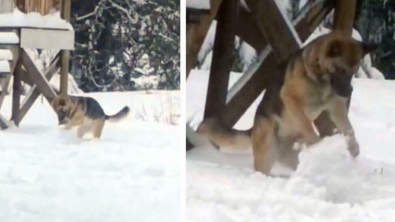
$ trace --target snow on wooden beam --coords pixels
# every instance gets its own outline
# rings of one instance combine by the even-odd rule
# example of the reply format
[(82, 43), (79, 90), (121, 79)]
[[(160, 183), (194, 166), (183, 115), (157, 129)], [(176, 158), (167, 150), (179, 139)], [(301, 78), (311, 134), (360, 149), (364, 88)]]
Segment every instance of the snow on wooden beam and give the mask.
[(11, 61), (13, 58), (12, 51), (8, 49), (0, 49), (0, 60), (6, 60)]
[(0, 63), (0, 72), (9, 72), (11, 71), (10, 68), (8, 60), (1, 60)]
[(216, 15), (221, 4), (222, 0), (210, 0), (210, 13), (203, 16), (202, 17), (199, 24), (187, 24), (187, 29), (186, 40), (187, 46), (186, 65), (186, 69), (187, 79), (191, 69), (195, 66), (197, 56), (211, 24)]
[(43, 29), (21, 28), (21, 48), (31, 48), (44, 49), (59, 50), (63, 49), (72, 50), (74, 49), (74, 31), (70, 30), (53, 30)]
[(246, 2), (250, 9), (252, 14), (255, 18), (260, 29), (268, 42), (269, 42), (275, 53), (279, 57), (279, 61), (283, 61), (289, 58), (292, 53), (299, 49), (302, 45), (302, 43), (293, 26), (287, 17), (280, 9), (281, 6), (278, 0), (268, 0), (264, 1), (246, 0)]
[(240, 4), (239, 0), (225, 0), (221, 5), (218, 14), (218, 18), (215, 38), (214, 43), (212, 63), (210, 71), (209, 81), (207, 95), (204, 117), (207, 118), (217, 115), (219, 111), (224, 109), (226, 105), (226, 97), (228, 89), (229, 76), (234, 60), (234, 43), (236, 35), (236, 27), (239, 5)]
[(26, 27), (35, 28), (50, 29), (73, 30), (72, 25), (68, 22), (60, 18), (60, 14), (59, 12), (49, 15), (44, 16), (34, 12), (28, 13), (24, 13), (15, 8), (12, 13), (8, 13), (0, 14), (0, 28), (17, 28)]
[(19, 39), (18, 35), (14, 32), (0, 32), (0, 45), (17, 44), (19, 43)]

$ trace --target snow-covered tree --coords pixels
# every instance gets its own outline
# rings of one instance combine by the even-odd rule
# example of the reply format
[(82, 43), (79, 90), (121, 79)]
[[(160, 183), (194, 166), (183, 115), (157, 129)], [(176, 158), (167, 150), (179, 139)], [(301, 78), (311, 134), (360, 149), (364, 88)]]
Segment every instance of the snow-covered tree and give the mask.
[(134, 80), (138, 75), (139, 62), (145, 54), (149, 57), (149, 69), (157, 75), (158, 83), (152, 85), (162, 89), (179, 89), (180, 75), (180, 34), (180, 4), (178, 0), (163, 1), (159, 0), (99, 0), (90, 2), (94, 7), (76, 3), (73, 7), (73, 17), (72, 22), (76, 32), (76, 49), (73, 53), (73, 65), (82, 71), (74, 70), (77, 79), (83, 91), (132, 90), (138, 89)]

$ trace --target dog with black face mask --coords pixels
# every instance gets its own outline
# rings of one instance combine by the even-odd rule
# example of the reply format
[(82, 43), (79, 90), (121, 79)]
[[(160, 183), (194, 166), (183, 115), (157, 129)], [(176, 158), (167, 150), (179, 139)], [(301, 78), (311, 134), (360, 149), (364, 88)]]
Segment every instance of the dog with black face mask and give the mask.
[(361, 61), (367, 53), (374, 51), (377, 47), (376, 45), (364, 43), (342, 34), (333, 32), (319, 37), (297, 52), (288, 62), (286, 70), (280, 75), (273, 77), (256, 112), (254, 124), (251, 130), (241, 131), (230, 129), (220, 122), (220, 118), (212, 118), (204, 120), (198, 127), (198, 133), (207, 137), (211, 142), (220, 147), (236, 146), (229, 148), (234, 150), (241, 149), (245, 151), (247, 147), (252, 147), (255, 169), (265, 174), (269, 174), (274, 163), (278, 160), (294, 168), (298, 165), (298, 151), (292, 149), (295, 142), (300, 142), (310, 145), (319, 142), (320, 138), (315, 131), (312, 124), (323, 111), (328, 112), (338, 131), (350, 137), (348, 148), (351, 155), (355, 157), (359, 154), (359, 146), (355, 137), (353, 128), (348, 117), (347, 101), (352, 91), (351, 79), (358, 70)]
[(105, 121), (117, 122), (125, 118), (128, 114), (130, 110), (127, 105), (116, 114), (111, 116), (106, 115), (104, 111), (98, 102), (94, 99), (90, 97), (74, 96), (68, 96), (65, 98), (57, 96), (51, 100), (51, 104), (58, 116), (59, 125), (65, 125), (67, 130), (73, 127), (78, 127), (77, 134), (78, 137), (81, 138), (88, 132), (92, 132), (94, 137), (95, 138), (99, 139), (101, 136)]

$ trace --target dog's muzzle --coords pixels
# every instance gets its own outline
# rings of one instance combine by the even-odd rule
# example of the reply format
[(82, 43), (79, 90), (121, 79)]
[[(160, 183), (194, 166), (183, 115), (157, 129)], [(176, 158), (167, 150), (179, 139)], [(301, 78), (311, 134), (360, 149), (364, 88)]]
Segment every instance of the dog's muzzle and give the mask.
[(66, 117), (66, 113), (63, 111), (59, 111), (58, 114), (58, 123), (59, 121), (58, 125), (62, 125), (67, 123)]
[(348, 75), (344, 73), (339, 73), (341, 74), (336, 74), (331, 76), (331, 78), (330, 83), (335, 92), (336, 93), (341, 96), (344, 97), (350, 97), (353, 90), (352, 84), (351, 86), (352, 75)]

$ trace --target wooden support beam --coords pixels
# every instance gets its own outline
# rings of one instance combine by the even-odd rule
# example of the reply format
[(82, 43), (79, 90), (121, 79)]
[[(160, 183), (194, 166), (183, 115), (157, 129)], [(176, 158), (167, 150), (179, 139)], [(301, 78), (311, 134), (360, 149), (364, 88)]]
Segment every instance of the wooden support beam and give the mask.
[(229, 76), (234, 59), (234, 47), (238, 10), (240, 2), (239, 0), (224, 0), (219, 9), (216, 33), (214, 43), (212, 63), (210, 71), (209, 81), (206, 102), (204, 118), (208, 118), (217, 115), (219, 110), (223, 110), (226, 105), (226, 97), (228, 89)]
[[(11, 120), (14, 120), (18, 114), (20, 109), (20, 98), (22, 90), (21, 80), (21, 76), (22, 62), (20, 56), (17, 60), (17, 63), (15, 69), (13, 73), (13, 83), (12, 102), (12, 111)], [(20, 52), (23, 50), (21, 49), (19, 52)], [(16, 126), (18, 126), (17, 123)]]
[(35, 65), (25, 50), (22, 50), (21, 55), (22, 63), (26, 70), (29, 77), (37, 86), (43, 95), (50, 98), (55, 97), (56, 94), (44, 76), (40, 73)]
[[(34, 103), (41, 93), (37, 85), (34, 85), (22, 103), (19, 113), (15, 119), (14, 120), (15, 124), (19, 125), (22, 120), (26, 114), (30, 109)], [(50, 80), (59, 68), (60, 61), (59, 54), (55, 57), (55, 58), (51, 64), (47, 69), (45, 73), (45, 78), (48, 82)], [(50, 102), (52, 100), (48, 97), (44, 97)]]
[(219, 7), (223, 0), (210, 0), (210, 13), (206, 15), (202, 16), (199, 24), (187, 24), (186, 45), (187, 45), (186, 66), (186, 73), (188, 78), (190, 70), (194, 67), (196, 62), (197, 56), (211, 24), (218, 11)]
[(259, 28), (255, 19), (252, 19), (252, 14), (242, 7), (240, 7), (239, 12), (239, 16), (237, 22), (236, 35), (246, 42), (254, 48), (259, 52), (263, 50), (268, 44), (265, 38)]
[(352, 33), (352, 28), (353, 28), (356, 9), (356, 1), (358, 0), (346, 0), (348, 1), (340, 0), (335, 0), (335, 4), (334, 25), (334, 30), (343, 32), (347, 35), (351, 35)]
[[(234, 86), (240, 89), (229, 100), (224, 110), (221, 110), (219, 115), (222, 118), (223, 122), (230, 126), (234, 125), (249, 107), (262, 92), (266, 87), (271, 77), (282, 71), (277, 66), (278, 60), (270, 48), (269, 51), (265, 50), (261, 53), (266, 53), (268, 54), (263, 62), (259, 67), (256, 72), (253, 72), (241, 86)], [(318, 0), (316, 1), (309, 1), (303, 12), (294, 20), (293, 24), (300, 37), (301, 41), (305, 41), (320, 23), (333, 8), (333, 3), (329, 0), (323, 2)], [(255, 44), (251, 46), (257, 48)]]
[(265, 38), (270, 44), (279, 60), (279, 62), (284, 61), (290, 57), (293, 53), (301, 47), (302, 43), (292, 24), (286, 16), (286, 15), (282, 13), (280, 9), (281, 5), (277, 5), (277, 1), (275, 0), (258, 1), (252, 0), (246, 0), (246, 3), (251, 10), (251, 13), (257, 22), (258, 26)]
[[(67, 96), (68, 89), (68, 84), (69, 66), (70, 52), (67, 50), (61, 50), (61, 69), (60, 76), (61, 74), (60, 83), (60, 94), (63, 96)], [(61, 14), (63, 19), (67, 21), (70, 21), (71, 7), (71, 0), (63, 0), (62, 3), (62, 12)]]

